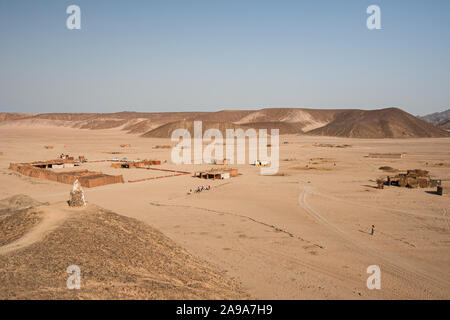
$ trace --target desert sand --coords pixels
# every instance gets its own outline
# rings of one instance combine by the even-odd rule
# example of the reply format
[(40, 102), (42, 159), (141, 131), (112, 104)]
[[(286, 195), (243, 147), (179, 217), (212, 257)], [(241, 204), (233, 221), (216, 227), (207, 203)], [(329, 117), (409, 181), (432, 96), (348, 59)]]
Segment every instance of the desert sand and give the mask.
[[(240, 176), (226, 180), (206, 181), (187, 175), (134, 183), (126, 181), (153, 176), (160, 173), (139, 169), (115, 169), (107, 162), (88, 162), (81, 167), (110, 174), (123, 174), (125, 183), (85, 189), (86, 201), (92, 206), (116, 213), (120, 219), (132, 218), (150, 228), (155, 228), (185, 250), (196, 261), (205, 261), (214, 276), (222, 275), (226, 281), (237, 281), (242, 291), (232, 284), (221, 292), (211, 285), (211, 292), (189, 293), (181, 297), (251, 297), (259, 299), (450, 299), (450, 196), (438, 196), (433, 189), (413, 189), (389, 187), (379, 191), (374, 180), (387, 175), (378, 167), (387, 166), (399, 169), (426, 169), (436, 178), (450, 180), (450, 138), (386, 139), (363, 139), (294, 135), (282, 135), (280, 139), (280, 170), (276, 176), (262, 176), (258, 168), (248, 165), (229, 165), (239, 169)], [(164, 160), (161, 168), (188, 171), (210, 168), (211, 165), (173, 165), (170, 160), (170, 149), (154, 149), (158, 145), (175, 145), (167, 138), (147, 138), (124, 133), (120, 128), (92, 130), (50, 126), (41, 123), (35, 126), (1, 126), (0, 132), (0, 200), (22, 193), (42, 203), (49, 203), (45, 210), (69, 210), (52, 229), (62, 244), (66, 241), (62, 225), (70, 241), (87, 239), (82, 225), (76, 233), (70, 231), (69, 219), (74, 219), (88, 228), (93, 224), (88, 211), (81, 213), (61, 207), (68, 198), (72, 186), (23, 176), (8, 169), (10, 163), (55, 159), (59, 154), (84, 155), (91, 161), (120, 157)], [(0, 269), (2, 274), (14, 273), (11, 267), (26, 264), (31, 247), (41, 251), (50, 233), (34, 235), (25, 245), (15, 249), (0, 247)], [(25, 294), (39, 289), (26, 281), (9, 281), (13, 287), (2, 293), (2, 298), (29, 297)], [(123, 281), (115, 288), (105, 289), (106, 285), (98, 279), (98, 287), (81, 298), (102, 297), (117, 297), (124, 293)], [(381, 269), (381, 290), (368, 290), (366, 268), (377, 264)], [(402, 159), (372, 159), (364, 156), (375, 153), (406, 153)], [(41, 295), (47, 298), (67, 298), (70, 294), (61, 289), (53, 289)], [(38, 269), (47, 262), (37, 260), (34, 271), (44, 279), (57, 275)], [(208, 183), (213, 189), (188, 196), (189, 190)], [(154, 298), (177, 298), (176, 291), (158, 291)], [(65, 287), (66, 269), (61, 266), (61, 286)], [(152, 298), (144, 288), (141, 298)], [(370, 236), (370, 226), (375, 224), (375, 234)], [(120, 148), (120, 144), (131, 144), (130, 148)], [(88, 269), (97, 265), (85, 262)], [(54, 149), (45, 149), (44, 145), (52, 145)], [(0, 282), (8, 281), (8, 277), (1, 277)], [(177, 279), (174, 271), (171, 281)], [(88, 274), (94, 270), (82, 270)], [(140, 297), (133, 294), (124, 297)]]

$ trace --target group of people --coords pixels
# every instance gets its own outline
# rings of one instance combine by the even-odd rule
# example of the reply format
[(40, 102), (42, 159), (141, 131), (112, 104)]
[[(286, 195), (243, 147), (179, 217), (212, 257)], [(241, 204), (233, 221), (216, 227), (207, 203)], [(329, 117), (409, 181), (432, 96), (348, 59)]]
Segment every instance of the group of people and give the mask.
[[(193, 192), (198, 193), (199, 193), (203, 191), (204, 190), (210, 190), (211, 188), (211, 186), (209, 185), (205, 186), (201, 185), (203, 186), (198, 186), (196, 190)], [(189, 195), (192, 194), (193, 190), (191, 188), (188, 193)]]

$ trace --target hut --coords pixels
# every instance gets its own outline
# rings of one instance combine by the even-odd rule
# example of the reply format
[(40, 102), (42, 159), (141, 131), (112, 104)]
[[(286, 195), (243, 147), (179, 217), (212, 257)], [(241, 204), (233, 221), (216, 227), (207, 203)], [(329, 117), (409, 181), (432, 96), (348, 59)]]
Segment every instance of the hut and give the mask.
[[(388, 176), (386, 182), (382, 181), (385, 185), (389, 185), (402, 187), (415, 188), (424, 188), (435, 187), (441, 184), (441, 181), (438, 179), (431, 179), (428, 171), (419, 169), (415, 169), (413, 170), (409, 170), (401, 172), (394, 176)], [(378, 186), (380, 183), (378, 180), (377, 182)]]
[(194, 173), (194, 177), (196, 177), (204, 179), (214, 179), (212, 180), (221, 179), (229, 179), (229, 178), (238, 176), (238, 169), (226, 168), (228, 169), (220, 169), (214, 168), (216, 169), (211, 169), (204, 171), (199, 171)]
[(157, 165), (161, 165), (161, 161), (159, 160), (145, 160), (141, 161), (117, 161), (112, 163), (110, 167), (117, 168), (128, 168), (126, 169), (133, 168), (144, 168), (148, 166)]

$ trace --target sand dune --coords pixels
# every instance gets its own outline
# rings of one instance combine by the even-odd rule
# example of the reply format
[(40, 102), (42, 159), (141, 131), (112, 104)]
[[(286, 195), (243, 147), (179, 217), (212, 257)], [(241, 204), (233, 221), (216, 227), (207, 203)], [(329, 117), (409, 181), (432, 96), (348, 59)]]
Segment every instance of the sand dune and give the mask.
[(309, 109), (281, 108), (268, 108), (253, 112), (247, 116), (238, 121), (237, 123), (264, 122), (268, 122), (272, 121), (277, 122), (300, 123), (320, 123), (325, 124), (332, 120), (335, 113), (339, 112), (339, 110), (327, 110), (323, 109), (319, 110)]
[(136, 119), (136, 121), (127, 124), (123, 129), (129, 133), (134, 134), (141, 134), (149, 131), (154, 128), (155, 125), (153, 121), (149, 119), (143, 119), (145, 120), (140, 119)]

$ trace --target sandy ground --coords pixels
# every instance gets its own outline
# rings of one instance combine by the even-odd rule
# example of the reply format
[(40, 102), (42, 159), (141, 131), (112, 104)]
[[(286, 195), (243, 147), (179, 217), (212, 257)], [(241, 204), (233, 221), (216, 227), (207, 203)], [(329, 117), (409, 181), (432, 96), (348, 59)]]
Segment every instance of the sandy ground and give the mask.
[[(424, 168), (437, 178), (450, 179), (450, 168), (439, 163), (450, 164), (450, 139), (371, 140), (294, 136), (282, 136), (280, 143), (280, 174), (276, 176), (261, 176), (258, 168), (248, 165), (235, 165), (243, 175), (224, 181), (205, 181), (186, 175), (142, 182), (111, 185), (85, 190), (87, 201), (125, 216), (135, 218), (156, 228), (193, 254), (205, 260), (239, 281), (252, 297), (264, 299), (450, 299), (450, 196), (437, 196), (434, 189), (408, 189), (389, 187), (382, 190), (375, 189), (375, 178), (387, 175), (377, 168), (385, 165), (401, 169)], [(8, 169), (9, 163), (53, 159), (59, 154), (84, 155), (90, 160), (103, 160), (119, 157), (168, 160), (161, 168), (193, 172), (211, 165), (174, 165), (170, 163), (170, 149), (152, 149), (157, 145), (173, 144), (169, 139), (153, 139), (127, 135), (117, 129), (96, 131), (61, 128), (26, 128), (0, 127), (0, 199), (17, 194), (26, 194), (39, 201), (54, 203), (67, 200), (71, 186), (23, 176)], [(124, 174), (125, 181), (153, 176), (154, 172), (111, 168), (109, 162), (96, 162), (80, 167), (112, 174)], [(368, 290), (366, 268), (377, 264), (381, 269), (381, 290)], [(370, 152), (405, 152), (403, 159), (372, 159), (365, 157)], [(210, 183), (212, 190), (187, 196), (187, 191)], [(321, 147), (313, 144), (351, 145), (347, 148)], [(120, 144), (131, 144), (131, 148), (120, 148)], [(375, 234), (371, 236), (369, 230), (375, 224)], [(45, 149), (43, 145), (53, 145), (54, 149)]]

